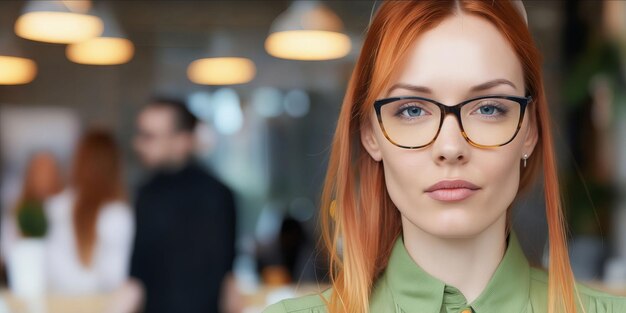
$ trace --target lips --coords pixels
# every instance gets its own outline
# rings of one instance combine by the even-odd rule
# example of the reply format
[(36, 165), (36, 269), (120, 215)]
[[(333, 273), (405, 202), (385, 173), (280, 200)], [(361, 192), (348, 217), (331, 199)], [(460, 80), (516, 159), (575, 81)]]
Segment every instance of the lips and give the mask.
[(479, 187), (472, 183), (464, 180), (447, 180), (445, 181), (441, 181), (429, 187), (426, 191), (426, 192), (430, 192), (442, 189), (456, 189), (463, 188), (473, 190), (481, 189)]
[(479, 187), (467, 181), (463, 180), (449, 180), (447, 181), (441, 181), (433, 185), (426, 190), (427, 195), (436, 200), (443, 201), (459, 201), (467, 198), (474, 194), (477, 190), (481, 189)]

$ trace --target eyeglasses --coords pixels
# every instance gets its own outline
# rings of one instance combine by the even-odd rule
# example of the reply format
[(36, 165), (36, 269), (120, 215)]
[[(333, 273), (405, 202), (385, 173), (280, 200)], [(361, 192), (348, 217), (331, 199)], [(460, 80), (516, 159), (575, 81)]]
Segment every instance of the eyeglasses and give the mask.
[(449, 114), (456, 116), (463, 137), (472, 145), (481, 148), (496, 147), (506, 145), (514, 139), (521, 127), (526, 107), (532, 100), (531, 96), (523, 97), (503, 95), (487, 95), (466, 100), (453, 106), (448, 106), (431, 99), (415, 96), (395, 97), (376, 100), (374, 104), (379, 124), (386, 138), (393, 144), (401, 148), (412, 149), (422, 148), (434, 142), (439, 134), (445, 117)]

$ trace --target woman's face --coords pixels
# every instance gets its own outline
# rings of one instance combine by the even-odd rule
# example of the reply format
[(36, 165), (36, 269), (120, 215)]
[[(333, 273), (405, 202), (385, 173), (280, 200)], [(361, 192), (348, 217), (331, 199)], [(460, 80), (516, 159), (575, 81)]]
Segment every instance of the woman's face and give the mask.
[(30, 183), (31, 193), (39, 199), (44, 199), (57, 192), (60, 186), (60, 175), (58, 165), (53, 155), (46, 152), (36, 153), (31, 162), (30, 174), (31, 172), (33, 176), (28, 179), (31, 179)]
[[(386, 185), (390, 197), (401, 213), (404, 227), (416, 227), (422, 231), (441, 237), (467, 237), (479, 234), (498, 221), (504, 221), (507, 208), (515, 198), (519, 186), (521, 158), (526, 154), (531, 155), (537, 140), (535, 128), (529, 121), (529, 115), (527, 110), (520, 130), (514, 140), (503, 146), (492, 148), (480, 148), (473, 146), (464, 139), (455, 115), (446, 115), (436, 140), (427, 147), (412, 150), (398, 147), (385, 138), (374, 113), (369, 124), (362, 128), (362, 143), (372, 158), (383, 163)], [(429, 98), (450, 106), (471, 98), (492, 94), (525, 96), (524, 78), (521, 64), (512, 48), (500, 32), (488, 21), (476, 16), (459, 14), (447, 18), (439, 25), (420, 36), (409, 51), (404, 64), (394, 76), (390, 89), (379, 95), (377, 99), (398, 96), (419, 96)], [(434, 184), (447, 180), (464, 180), (478, 187), (468, 197), (441, 199), (467, 190), (441, 190), (435, 193), (425, 191)], [(477, 90), (473, 87), (495, 82), (490, 86)], [(392, 87), (397, 85), (426, 87), (422, 88), (408, 87)]]

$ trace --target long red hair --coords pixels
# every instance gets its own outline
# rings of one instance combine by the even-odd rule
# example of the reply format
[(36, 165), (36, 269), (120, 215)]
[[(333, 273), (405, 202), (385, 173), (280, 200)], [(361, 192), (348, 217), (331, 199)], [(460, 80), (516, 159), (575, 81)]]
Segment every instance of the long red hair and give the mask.
[[(518, 196), (530, 187), (543, 166), (547, 222), (549, 227), (549, 250), (548, 313), (576, 312), (575, 285), (567, 251), (565, 227), (551, 131), (551, 120), (544, 91), (541, 67), (542, 58), (520, 13), (510, 1), (433, 0), (429, 1), (386, 1), (381, 5), (371, 23), (345, 95), (332, 145), (332, 149), (321, 201), (321, 219), (322, 240), (330, 255), (330, 277), (333, 290), (328, 305), (330, 312), (342, 312), (359, 313), (368, 312), (369, 297), (376, 279), (386, 267), (393, 243), (401, 232), (400, 215), (388, 195), (384, 181), (383, 166), (368, 155), (360, 141), (360, 129), (370, 121), (374, 100), (390, 83), (390, 77), (417, 37), (435, 26), (457, 10), (484, 18), (497, 27), (511, 45), (522, 65), (527, 92), (534, 100), (528, 109), (529, 121), (538, 127), (539, 139), (533, 154), (527, 161), (527, 167), (522, 169)], [(343, 249), (339, 253), (338, 245), (341, 240)], [(508, 220), (507, 230), (511, 227)]]
[(93, 254), (93, 248), (97, 238), (96, 230), (98, 214), (106, 202), (124, 198), (121, 167), (121, 159), (119, 150), (114, 139), (108, 132), (100, 130), (91, 130), (85, 134), (79, 143), (75, 153), (71, 179), (71, 183), (76, 195), (73, 213), (73, 221), (78, 252), (81, 263), (86, 266), (90, 265)]

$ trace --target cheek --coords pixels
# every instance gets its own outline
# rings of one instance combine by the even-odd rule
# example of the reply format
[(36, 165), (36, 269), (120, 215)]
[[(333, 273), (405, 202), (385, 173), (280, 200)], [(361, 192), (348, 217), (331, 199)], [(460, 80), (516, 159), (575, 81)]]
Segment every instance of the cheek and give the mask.
[(436, 178), (429, 174), (434, 166), (427, 152), (414, 150), (408, 150), (396, 147), (392, 145), (385, 145), (381, 148), (386, 187), (391, 198), (398, 208), (413, 207), (420, 204), (415, 202), (422, 196), (426, 196), (423, 192)]
[(514, 199), (517, 193), (519, 185), (519, 178), (520, 174), (519, 165), (517, 154), (506, 151), (493, 151), (496, 153), (486, 154), (479, 154), (476, 160), (476, 167), (480, 169), (481, 173), (481, 178), (484, 183), (484, 196), (489, 208), (499, 212), (505, 210), (511, 203)]

